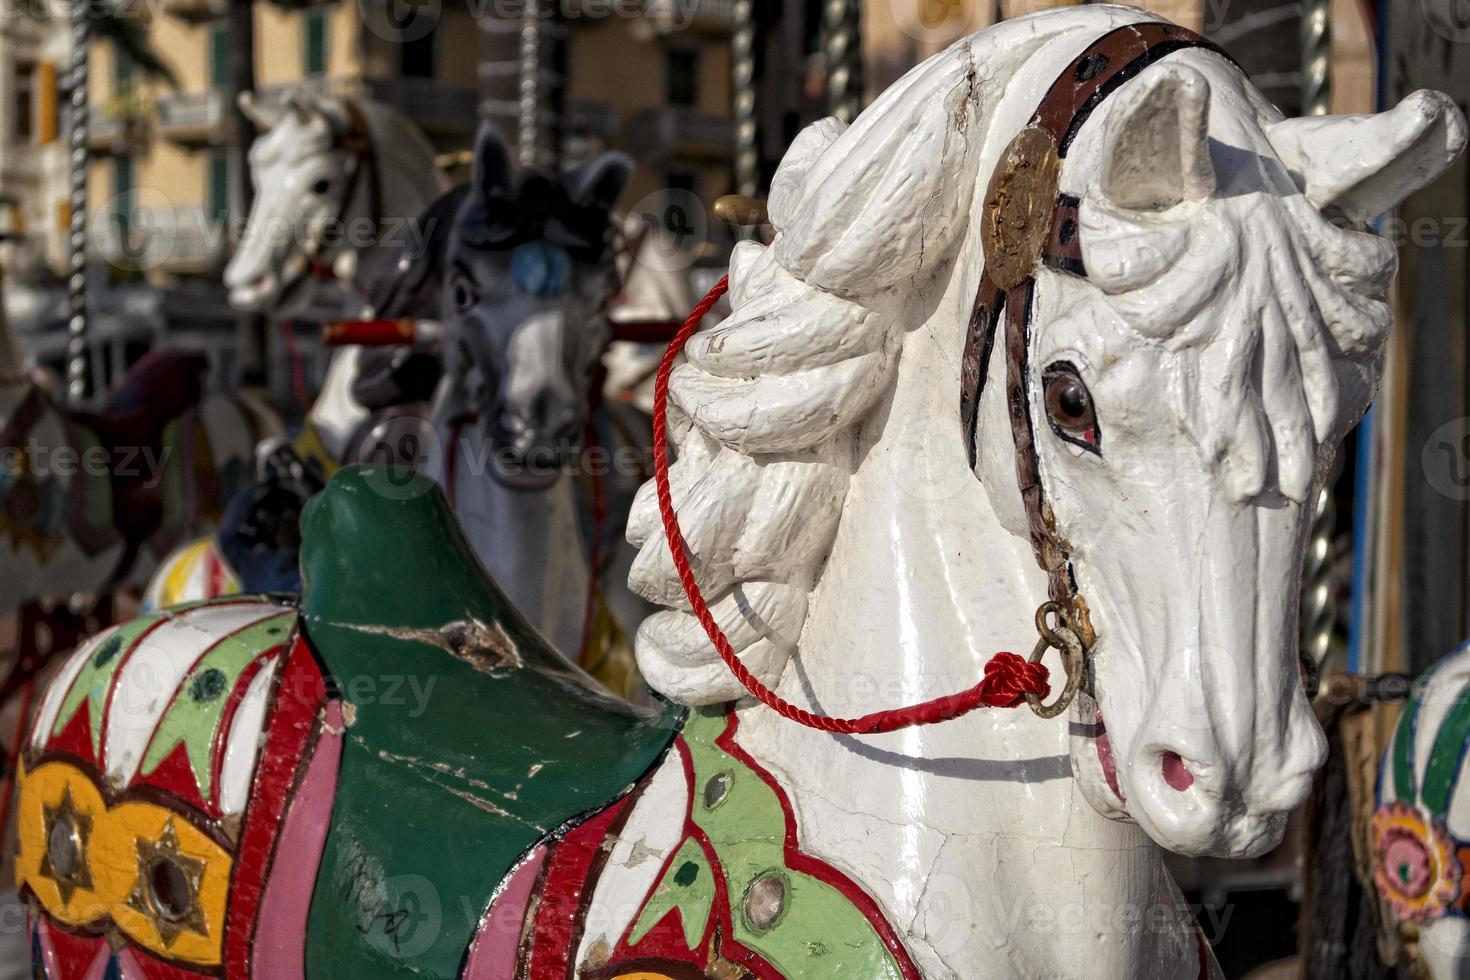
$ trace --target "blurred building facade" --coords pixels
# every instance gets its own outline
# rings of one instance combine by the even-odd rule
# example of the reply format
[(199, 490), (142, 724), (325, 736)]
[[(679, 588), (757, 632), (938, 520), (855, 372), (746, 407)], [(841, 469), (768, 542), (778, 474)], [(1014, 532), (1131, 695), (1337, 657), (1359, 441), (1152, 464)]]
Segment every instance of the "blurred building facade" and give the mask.
[[(734, 190), (734, 34), (742, 8), (733, 0), (335, 0), (304, 5), (295, 0), (257, 0), (252, 4), (257, 93), (269, 102), (295, 87), (379, 99), (404, 111), (446, 153), (468, 148), (479, 117), (494, 119), (525, 159), (546, 166), (570, 165), (601, 149), (623, 149), (638, 165), (623, 204), (657, 214), (662, 199), (678, 203), (667, 214), (707, 211), (716, 197)], [(104, 40), (91, 45), (90, 240), (98, 259), (88, 289), (103, 384), (160, 337), (214, 351), (221, 385), (238, 380), (237, 317), (226, 303), (219, 275), (242, 224), (230, 91), (232, 50), (228, 0), (135, 0), (121, 13), (146, 19), (151, 46), (173, 70), (178, 88), (145, 78), (126, 55)], [(67, 208), (65, 13), (46, 19), (12, 14), (0, 26), (0, 99), (7, 135), (0, 153), (0, 203), (13, 198), (26, 238), (8, 264), (25, 282), (8, 303), (41, 361), (58, 363), (64, 343), (57, 279), (46, 283), (45, 269), (63, 269)], [(756, 38), (750, 63), (762, 188), (800, 128), (827, 113), (826, 15), (830, 5), (819, 0), (754, 0), (750, 7)], [(868, 101), (921, 59), (994, 20), (1057, 4), (1054, 0), (860, 0), (864, 89)], [(1257, 84), (1290, 113), (1300, 84), (1297, 5), (1269, 0), (1147, 0), (1143, 5), (1219, 40), (1236, 53)], [(1334, 109), (1361, 112), (1371, 107), (1374, 78), (1369, 33), (1356, 0), (1334, 0)]]

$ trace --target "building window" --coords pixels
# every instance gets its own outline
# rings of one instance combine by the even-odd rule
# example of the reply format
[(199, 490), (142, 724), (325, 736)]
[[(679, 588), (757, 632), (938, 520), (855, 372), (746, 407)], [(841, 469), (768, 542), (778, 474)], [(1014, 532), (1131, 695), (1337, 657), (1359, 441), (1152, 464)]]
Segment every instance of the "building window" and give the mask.
[(231, 60), (232, 55), (230, 42), (231, 34), (227, 24), (214, 26), (210, 30), (209, 56), (210, 60), (210, 84), (216, 89), (230, 88), (232, 71)]
[(113, 158), (113, 208), (114, 218), (119, 231), (125, 234), (129, 230), (133, 207), (134, 171), (132, 158), (124, 155), (120, 155)]
[(34, 63), (20, 62), (15, 65), (15, 76), (13, 92), (14, 102), (12, 109), (13, 127), (13, 137), (18, 141), (30, 143), (35, 135), (35, 117), (37, 71)]
[(61, 133), (63, 125), (60, 100), (58, 96), (58, 75), (55, 62), (42, 60), (37, 66), (35, 88), (37, 96), (35, 106), (36, 143), (44, 145), (55, 141)]
[(208, 212), (212, 221), (218, 224), (224, 224), (229, 218), (229, 177), (230, 171), (227, 153), (217, 151), (208, 156)]
[(121, 93), (127, 90), (133, 79), (135, 66), (131, 55), (124, 49), (114, 45), (112, 49), (113, 55), (113, 82), (114, 94)]
[(433, 78), (435, 71), (435, 39), (437, 32), (431, 31), (422, 37), (403, 41), (399, 44), (401, 73), (408, 77)]
[(309, 76), (318, 76), (326, 73), (327, 66), (327, 10), (318, 8), (309, 10), (304, 14), (304, 73)]
[(697, 103), (698, 93), (698, 52), (688, 49), (672, 49), (667, 52), (666, 71), (666, 95), (668, 104), (679, 106), (692, 106)]

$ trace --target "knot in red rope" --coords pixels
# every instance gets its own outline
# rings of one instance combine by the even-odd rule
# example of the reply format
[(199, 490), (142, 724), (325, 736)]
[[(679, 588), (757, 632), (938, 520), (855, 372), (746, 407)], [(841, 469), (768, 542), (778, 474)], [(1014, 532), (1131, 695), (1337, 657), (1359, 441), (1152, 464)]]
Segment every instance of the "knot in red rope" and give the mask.
[(723, 662), (752, 696), (784, 717), (811, 728), (841, 734), (877, 734), (923, 724), (931, 724), (959, 717), (982, 706), (1011, 708), (1023, 704), (1028, 693), (1043, 699), (1049, 692), (1048, 669), (1010, 652), (998, 652), (985, 666), (983, 680), (967, 690), (902, 708), (875, 712), (852, 719), (818, 715), (787, 702), (748, 670), (715, 620), (696, 581), (673, 504), (668, 472), (667, 427), (667, 404), (671, 371), (677, 356), (706, 315), (728, 288), (728, 277), (722, 278), (703, 298), (671, 342), (655, 376), (653, 426), (655, 483), (664, 532), (674, 565), (692, 609)]
[(1049, 671), (1042, 663), (1033, 663), (1013, 652), (1002, 651), (995, 654), (985, 666), (983, 685), (986, 689), (986, 704), (998, 707), (1015, 707), (1024, 702), (1027, 694), (1031, 694), (1043, 700), (1050, 694)]

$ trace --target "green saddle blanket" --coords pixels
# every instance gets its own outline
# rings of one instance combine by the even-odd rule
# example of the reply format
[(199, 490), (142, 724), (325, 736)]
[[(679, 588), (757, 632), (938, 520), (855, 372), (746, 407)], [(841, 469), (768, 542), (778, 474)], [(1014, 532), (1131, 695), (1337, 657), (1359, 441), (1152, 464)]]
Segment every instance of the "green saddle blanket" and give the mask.
[(438, 488), (426, 478), (377, 467), (343, 469), (307, 507), (302, 517), (303, 633), (321, 660), (329, 689), (343, 699), (347, 725), (332, 821), (311, 906), (306, 962), (309, 977), (448, 978), (459, 976), (466, 950), (498, 885), (532, 847), (627, 792), (660, 758), (679, 728), (680, 709), (641, 712), (601, 691), (521, 618), (478, 563)]

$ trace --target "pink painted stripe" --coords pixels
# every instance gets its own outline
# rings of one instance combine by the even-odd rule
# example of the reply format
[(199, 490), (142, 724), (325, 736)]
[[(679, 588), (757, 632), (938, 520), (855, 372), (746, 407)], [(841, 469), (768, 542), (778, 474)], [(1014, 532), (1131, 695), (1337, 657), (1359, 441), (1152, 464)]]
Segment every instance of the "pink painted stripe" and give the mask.
[(60, 977), (61, 971), (50, 935), (50, 927), (48, 921), (42, 916), (36, 923), (36, 931), (38, 936), (43, 966), (47, 977)]
[(547, 854), (547, 848), (543, 845), (537, 847), (513, 873), (501, 891), (493, 900), (473, 943), (461, 980), (513, 980), (517, 964), (520, 938), (528, 903)]
[(304, 956), (309, 913), (334, 799), (341, 756), (343, 723), (341, 704), (335, 700), (327, 705), (321, 730), (304, 777), (284, 817), (270, 877), (263, 893), (251, 956), (251, 974), (258, 980), (305, 980)]

